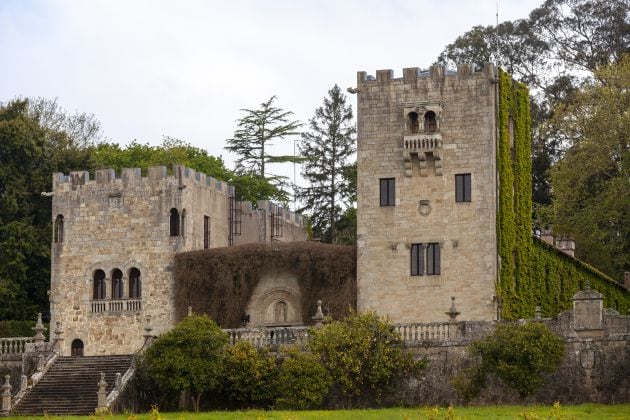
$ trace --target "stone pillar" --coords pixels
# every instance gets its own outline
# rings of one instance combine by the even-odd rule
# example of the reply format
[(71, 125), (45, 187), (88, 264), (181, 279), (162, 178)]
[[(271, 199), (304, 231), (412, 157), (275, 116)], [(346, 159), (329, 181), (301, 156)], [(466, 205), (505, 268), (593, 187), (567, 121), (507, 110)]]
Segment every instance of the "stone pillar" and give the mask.
[(44, 342), (45, 338), (44, 334), (45, 328), (42, 321), (42, 314), (38, 312), (38, 316), (36, 326), (32, 328), (36, 333), (33, 340), (36, 345)]
[(12, 407), (11, 406), (12, 401), (11, 394), (10, 375), (5, 375), (5, 382), (2, 388), (2, 415), (7, 416), (9, 415)]
[(554, 238), (551, 230), (547, 229), (543, 229), (541, 232), (540, 237), (541, 240), (553, 246), (554, 244)]
[(322, 301), (318, 299), (317, 304), (317, 309), (316, 314), (311, 318), (314, 320), (316, 329), (317, 328), (321, 328), (323, 325), (324, 317), (322, 309)]
[(574, 327), (579, 337), (586, 337), (599, 336), (603, 334), (603, 295), (595, 291), (590, 288), (590, 284), (587, 280), (584, 290), (577, 293), (573, 296), (573, 307)]
[(145, 341), (144, 342), (143, 348), (148, 348), (152, 343), (154, 337), (151, 332), (153, 329), (150, 324), (151, 320), (151, 318), (149, 314), (146, 318), (146, 323), (144, 327), (144, 331), (145, 331), (143, 335)]
[(444, 312), (449, 316), (448, 327), (449, 341), (456, 340), (460, 338), (460, 332), (458, 326), (457, 317), (460, 313), (455, 306), (455, 296), (451, 296), (451, 306), (448, 312)]
[(120, 390), (120, 389), (122, 385), (122, 374), (119, 372), (117, 372), (115, 378), (115, 389)]
[(536, 306), (535, 308), (535, 312), (534, 321), (539, 322), (543, 321), (542, 320), (541, 312), (541, 308), (540, 306)]
[(101, 372), (100, 375), (100, 380), (98, 383), (99, 388), (97, 392), (98, 397), (98, 401), (96, 411), (99, 412), (107, 409), (107, 405), (106, 401), (107, 397), (106, 388), (108, 384), (105, 380), (105, 373)]
[(562, 252), (572, 257), (574, 257), (575, 251), (575, 242), (573, 239), (564, 237), (556, 240), (556, 247)]
[(56, 329), (54, 330), (55, 338), (55, 347), (53, 350), (57, 351), (61, 355), (63, 351), (63, 343), (64, 339), (63, 336), (64, 332), (62, 328), (62, 322), (60, 321), (56, 321)]

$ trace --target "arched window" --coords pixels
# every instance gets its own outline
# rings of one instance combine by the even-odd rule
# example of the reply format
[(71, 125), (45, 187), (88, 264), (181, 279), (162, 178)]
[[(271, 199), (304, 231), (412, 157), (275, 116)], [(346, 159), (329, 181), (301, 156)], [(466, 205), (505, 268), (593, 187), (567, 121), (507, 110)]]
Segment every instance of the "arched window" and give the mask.
[(112, 299), (123, 299), (123, 286), (122, 271), (118, 269), (114, 269), (112, 272)]
[(424, 116), (424, 131), (427, 132), (435, 132), (437, 129), (437, 125), (436, 116), (435, 112), (431, 111), (427, 111)]
[(64, 219), (63, 215), (60, 214), (56, 217), (53, 229), (54, 233), (54, 242), (57, 243), (61, 243), (63, 242), (64, 230)]
[(93, 299), (106, 299), (106, 292), (105, 275), (104, 271), (99, 269), (94, 272), (93, 279)]
[(74, 356), (83, 356), (84, 354), (84, 345), (81, 339), (76, 339), (72, 341), (71, 348), (71, 355)]
[(181, 227), (180, 232), (181, 230), (181, 236), (185, 236), (186, 226), (186, 210), (184, 209), (182, 210), (181, 219)]
[(139, 299), (141, 296), (141, 281), (140, 277), (141, 275), (140, 271), (136, 268), (129, 269), (128, 279), (129, 277), (129, 298), (135, 299)]
[(418, 113), (414, 112), (410, 112), (408, 115), (409, 123), (409, 125), (411, 133), (418, 133), (419, 131), (419, 118)]
[(178, 210), (176, 208), (172, 208), (170, 212), (170, 236), (178, 236), (179, 234), (179, 222), (180, 224), (179, 214)]

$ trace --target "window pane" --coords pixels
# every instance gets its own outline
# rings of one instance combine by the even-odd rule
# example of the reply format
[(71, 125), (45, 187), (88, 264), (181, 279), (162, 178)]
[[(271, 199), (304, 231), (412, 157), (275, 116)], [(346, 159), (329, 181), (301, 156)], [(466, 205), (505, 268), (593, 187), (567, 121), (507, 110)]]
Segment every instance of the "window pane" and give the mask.
[(388, 205), (390, 206), (394, 206), (395, 204), (395, 180), (393, 179), (389, 179), (388, 182)]
[(380, 206), (387, 206), (387, 180), (385, 179), (381, 179), (380, 182)]
[(440, 274), (440, 249), (438, 243), (432, 243), (427, 245), (427, 274), (436, 275)]
[(411, 275), (414, 276), (418, 275), (418, 244), (412, 244), (411, 249)]
[(470, 174), (466, 174), (463, 178), (464, 178), (464, 198), (463, 196), (464, 201), (469, 202), (471, 201), (471, 176)]
[(462, 177), (461, 175), (457, 175), (455, 176), (456, 184), (456, 202), (462, 202), (463, 200), (463, 182)]

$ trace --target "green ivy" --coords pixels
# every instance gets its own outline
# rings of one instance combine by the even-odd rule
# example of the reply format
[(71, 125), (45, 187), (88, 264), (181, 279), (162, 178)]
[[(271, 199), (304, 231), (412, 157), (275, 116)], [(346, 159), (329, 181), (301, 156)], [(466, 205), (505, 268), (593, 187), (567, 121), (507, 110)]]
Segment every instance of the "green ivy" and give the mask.
[(499, 186), (499, 213), (497, 219), (498, 247), (500, 262), (497, 293), (502, 303), (502, 317), (506, 319), (528, 318), (534, 316), (535, 306), (541, 306), (543, 316), (553, 316), (572, 307), (572, 297), (588, 280), (592, 288), (605, 295), (604, 305), (625, 314), (630, 308), (630, 294), (622, 285), (591, 267), (559, 251), (554, 247), (532, 237), (531, 128), (528, 91), (526, 85), (513, 81), (509, 74), (499, 69), (498, 133), (499, 137), (497, 159)]

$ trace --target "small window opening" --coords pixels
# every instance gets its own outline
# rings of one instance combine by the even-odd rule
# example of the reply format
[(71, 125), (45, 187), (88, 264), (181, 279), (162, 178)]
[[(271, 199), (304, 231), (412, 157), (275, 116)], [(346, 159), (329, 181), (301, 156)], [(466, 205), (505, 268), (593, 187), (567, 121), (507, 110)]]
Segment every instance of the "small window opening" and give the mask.
[(437, 129), (437, 125), (436, 116), (435, 112), (431, 111), (429, 111), (425, 113), (424, 118), (424, 131), (427, 132), (435, 132)]
[(141, 275), (140, 270), (136, 268), (132, 268), (129, 272), (129, 298), (134, 299), (139, 299), (141, 296), (141, 278), (140, 280)]
[(415, 244), (411, 244), (411, 276), (420, 276), (424, 275), (424, 247), (422, 243), (417, 243)]
[(61, 214), (56, 217), (54, 227), (54, 242), (57, 243), (62, 243), (64, 238), (63, 239), (64, 233), (64, 218)]
[(186, 210), (184, 209), (182, 210), (181, 219), (181, 223), (180, 228), (181, 236), (185, 236), (186, 228)]
[(455, 184), (456, 202), (471, 202), (471, 174), (455, 174)]
[(395, 206), (395, 178), (381, 178), (380, 181), (380, 206)]
[(204, 238), (204, 249), (208, 249), (210, 244), (210, 220), (209, 216), (204, 216), (204, 234), (203, 232)]
[(99, 269), (94, 272), (93, 279), (93, 299), (106, 299), (106, 292), (105, 275), (104, 271)]
[(418, 113), (414, 112), (410, 112), (408, 115), (409, 121), (409, 125), (411, 133), (417, 133), (420, 131), (419, 122), (419, 117)]
[(178, 210), (176, 208), (172, 208), (170, 212), (170, 236), (179, 236), (179, 229), (180, 219)]
[(122, 271), (118, 269), (114, 269), (112, 272), (112, 299), (123, 299), (123, 286)]
[(440, 275), (440, 247), (438, 243), (428, 243), (427, 246), (427, 275)]

